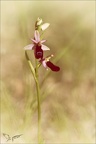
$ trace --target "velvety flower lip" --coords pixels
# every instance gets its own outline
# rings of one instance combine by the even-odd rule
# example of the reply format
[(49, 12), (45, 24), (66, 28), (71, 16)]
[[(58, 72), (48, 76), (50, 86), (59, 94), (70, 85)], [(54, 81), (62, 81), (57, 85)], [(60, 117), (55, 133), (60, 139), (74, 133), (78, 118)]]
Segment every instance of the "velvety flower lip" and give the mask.
[(40, 60), (40, 61), (44, 67), (48, 70), (48, 66), (52, 71), (57, 72), (60, 70), (60, 67), (57, 66), (53, 64), (50, 60), (53, 56), (54, 55), (51, 55), (47, 57)]
[(48, 61), (47, 63), (46, 61), (46, 65), (53, 71), (58, 72), (60, 69), (61, 68), (57, 66), (52, 63), (53, 62)]
[(42, 60), (43, 56), (43, 49), (42, 51), (41, 46), (36, 45), (36, 47), (34, 49), (34, 54), (36, 59), (37, 59), (41, 58)]

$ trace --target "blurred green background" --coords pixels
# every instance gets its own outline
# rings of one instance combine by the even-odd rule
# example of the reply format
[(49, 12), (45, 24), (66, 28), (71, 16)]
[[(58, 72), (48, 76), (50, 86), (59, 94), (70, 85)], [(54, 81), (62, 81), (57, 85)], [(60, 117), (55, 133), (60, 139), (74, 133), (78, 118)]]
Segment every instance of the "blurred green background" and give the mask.
[[(30, 143), (37, 144), (37, 109), (36, 94), (34, 80), (32, 76), (25, 57), (23, 47), (31, 43), (30, 38), (33, 38), (34, 32), (34, 24), (38, 17), (42, 18), (44, 22), (49, 22), (50, 26), (45, 32), (44, 39), (47, 39), (46, 45), (52, 50), (44, 55), (48, 55), (52, 53), (56, 56), (51, 60), (62, 69), (57, 74), (49, 70), (47, 71), (42, 67), (40, 67), (39, 78), (41, 85), (42, 118), (42, 134), (45, 142), (50, 144), (55, 143), (61, 144), (68, 143), (83, 143), (95, 143), (95, 96), (94, 92), (95, 86), (95, 22), (95, 1), (22, 1), (1, 1), (1, 134), (2, 143), (7, 141), (2, 134), (3, 133), (9, 134), (11, 136), (18, 134), (23, 134), (19, 139), (15, 139), (13, 143)], [(29, 54), (32, 61), (34, 59), (32, 51)], [(6, 143), (12, 143), (10, 141)]]

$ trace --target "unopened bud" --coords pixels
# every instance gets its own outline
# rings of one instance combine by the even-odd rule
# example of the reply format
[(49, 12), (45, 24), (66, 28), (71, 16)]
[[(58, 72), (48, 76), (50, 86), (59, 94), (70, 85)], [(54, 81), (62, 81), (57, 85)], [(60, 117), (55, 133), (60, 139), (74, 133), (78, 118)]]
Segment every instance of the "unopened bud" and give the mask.
[(43, 19), (39, 18), (37, 20), (37, 26), (41, 25), (43, 21), (41, 20)]
[(38, 18), (35, 24), (35, 30), (38, 30), (43, 21), (42, 20), (42, 19), (38, 17)]

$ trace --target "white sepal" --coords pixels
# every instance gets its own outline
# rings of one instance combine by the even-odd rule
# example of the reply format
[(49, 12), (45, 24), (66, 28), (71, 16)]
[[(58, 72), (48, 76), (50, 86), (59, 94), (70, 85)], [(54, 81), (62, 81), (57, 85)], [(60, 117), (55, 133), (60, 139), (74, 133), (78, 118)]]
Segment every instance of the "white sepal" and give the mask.
[(41, 47), (43, 51), (50, 50), (50, 48), (42, 44), (42, 47)]
[(24, 50), (32, 50), (34, 46), (34, 44), (30, 44), (26, 46), (25, 45)]

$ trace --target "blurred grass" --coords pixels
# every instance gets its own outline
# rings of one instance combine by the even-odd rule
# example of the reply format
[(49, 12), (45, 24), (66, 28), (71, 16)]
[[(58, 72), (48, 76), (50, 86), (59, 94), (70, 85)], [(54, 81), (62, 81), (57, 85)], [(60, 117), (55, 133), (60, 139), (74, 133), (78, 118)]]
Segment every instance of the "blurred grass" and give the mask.
[[(49, 22), (51, 24), (49, 28), (45, 33), (44, 39), (47, 39), (46, 45), (50, 47), (51, 51), (46, 53), (47, 56), (51, 52), (56, 56), (51, 60), (55, 63), (60, 66), (61, 70), (59, 73), (54, 73), (49, 70), (47, 72), (41, 65), (40, 70), (40, 75), (39, 77), (41, 85), (42, 118), (42, 132), (46, 143), (91, 143), (95, 143), (95, 94), (94, 96), (95, 88), (95, 33), (95, 1), (53, 1), (1, 1), (1, 134), (2, 142), (5, 142), (5, 140), (2, 136), (2, 132), (7, 133), (10, 135), (14, 135), (23, 133), (23, 136), (14, 142), (21, 143), (36, 143), (37, 139), (37, 108), (36, 95), (34, 81), (32, 77), (24, 55), (23, 47), (28, 44), (31, 43), (30, 39), (34, 34), (34, 24), (37, 18), (37, 17), (41, 17), (45, 22)], [(30, 57), (34, 64), (34, 58), (33, 53), (29, 53)]]

